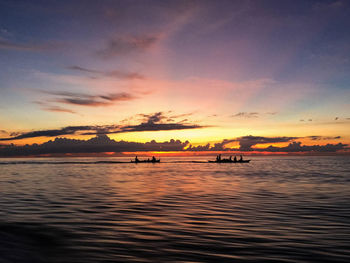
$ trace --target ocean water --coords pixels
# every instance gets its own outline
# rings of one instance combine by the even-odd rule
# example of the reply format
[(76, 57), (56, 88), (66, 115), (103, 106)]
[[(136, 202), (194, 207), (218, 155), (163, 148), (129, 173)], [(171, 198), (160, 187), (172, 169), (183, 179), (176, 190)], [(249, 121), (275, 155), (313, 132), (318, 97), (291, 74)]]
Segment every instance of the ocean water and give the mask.
[(30, 263), (53, 262), (210, 262), (350, 262), (350, 157), (253, 157), (250, 164), (229, 164), (203, 163), (208, 157), (188, 157), (199, 162), (189, 162), (183, 158), (162, 158), (163, 163), (154, 164), (148, 163), (133, 164), (117, 162), (130, 159), (112, 158), (0, 159), (0, 262)]

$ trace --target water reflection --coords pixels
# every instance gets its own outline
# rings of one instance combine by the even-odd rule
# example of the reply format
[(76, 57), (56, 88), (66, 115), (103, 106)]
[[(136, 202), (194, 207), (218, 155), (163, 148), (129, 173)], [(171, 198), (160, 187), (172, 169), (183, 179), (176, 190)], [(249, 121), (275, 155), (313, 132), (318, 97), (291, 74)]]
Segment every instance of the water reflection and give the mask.
[(327, 158), (327, 162), (319, 158), (256, 158), (249, 164), (166, 163), (154, 164), (51, 164), (31, 164), (1, 165), (0, 186), (0, 252), (3, 262), (199, 262), (230, 262), (234, 261), (251, 262), (271, 261), (284, 262), (324, 262), (325, 258), (330, 258), (332, 262), (348, 262), (350, 258), (348, 251), (350, 238), (350, 177), (350, 167), (348, 158)]

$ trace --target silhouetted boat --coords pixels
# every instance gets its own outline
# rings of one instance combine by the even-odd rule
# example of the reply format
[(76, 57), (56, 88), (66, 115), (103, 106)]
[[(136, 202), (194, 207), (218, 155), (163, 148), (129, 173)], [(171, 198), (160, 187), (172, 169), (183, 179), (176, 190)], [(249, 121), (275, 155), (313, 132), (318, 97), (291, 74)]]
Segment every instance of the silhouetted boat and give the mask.
[(154, 159), (156, 160), (149, 159), (147, 160), (131, 160), (131, 163), (160, 163), (160, 159)]
[(216, 160), (214, 161), (210, 160), (207, 162), (212, 163), (248, 163), (252, 160), (235, 160), (237, 161), (233, 160), (227, 159), (224, 159), (220, 160)]

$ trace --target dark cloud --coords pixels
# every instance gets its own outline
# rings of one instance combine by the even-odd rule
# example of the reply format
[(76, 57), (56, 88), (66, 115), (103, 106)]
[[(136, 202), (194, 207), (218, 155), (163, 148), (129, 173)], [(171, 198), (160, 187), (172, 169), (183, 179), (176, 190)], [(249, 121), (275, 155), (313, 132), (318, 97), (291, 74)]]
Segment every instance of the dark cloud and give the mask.
[[(323, 153), (328, 152), (333, 153), (342, 150), (349, 150), (348, 145), (341, 143), (336, 144), (316, 145), (302, 145), (301, 142), (295, 142), (294, 140), (298, 139), (298, 137), (269, 137), (251, 136), (247, 136), (239, 137), (235, 139), (226, 139), (219, 143), (214, 144), (214, 146), (210, 146), (210, 143), (203, 146), (194, 146), (190, 145), (185, 149), (188, 151), (230, 151), (247, 152), (251, 151), (260, 152), (286, 152), (295, 153), (299, 152), (318, 153)], [(269, 146), (264, 148), (258, 148), (252, 147), (258, 144), (267, 143), (276, 143), (279, 142), (290, 142), (288, 146), (282, 147)], [(232, 142), (238, 142), (240, 145), (239, 149), (227, 147), (227, 145)], [(339, 139), (341, 136), (330, 137), (334, 139)], [(322, 137), (320, 136), (311, 136), (314, 137)]]
[(96, 76), (103, 77), (111, 77), (121, 79), (130, 79), (128, 80), (137, 79), (142, 79), (146, 78), (141, 74), (136, 72), (131, 72), (119, 70), (107, 71), (103, 71), (91, 69), (86, 68), (78, 66), (69, 66), (68, 69), (80, 72), (92, 74), (93, 74), (95, 78)]
[[(256, 149), (252, 147), (258, 144), (274, 143), (285, 142), (289, 142), (294, 140), (298, 138), (299, 137), (270, 137), (254, 136), (250, 135), (248, 136), (244, 136), (233, 139), (226, 139), (221, 142), (217, 143), (210, 147), (206, 146), (205, 148), (211, 151), (229, 151), (227, 150), (234, 151), (255, 151)], [(231, 148), (227, 147), (228, 144), (234, 142), (238, 142), (239, 146), (239, 148)], [(188, 149), (195, 151), (202, 148), (202, 146), (198, 146), (194, 147), (191, 144)]]
[(331, 137), (329, 136), (308, 136), (305, 138), (310, 138), (312, 140), (326, 140), (339, 139), (342, 137), (340, 136)]
[(189, 147), (187, 147), (186, 151), (211, 151), (211, 147), (209, 143), (205, 144), (207, 145), (201, 145), (195, 146), (189, 145)]
[(148, 123), (157, 123), (164, 120), (164, 119), (168, 119), (167, 118), (164, 113), (165, 112), (156, 112), (158, 113), (148, 114), (141, 114), (139, 115), (143, 117), (145, 122)]
[(346, 144), (340, 143), (336, 144), (316, 145), (302, 145), (301, 142), (293, 142), (288, 145), (289, 146), (283, 147), (278, 147), (270, 146), (264, 149), (258, 149), (259, 151), (276, 152), (311, 152), (309, 153), (316, 152), (320, 153), (325, 152), (336, 152), (340, 150), (345, 150), (348, 145)]
[(132, 132), (155, 131), (179, 130), (204, 128), (205, 126), (196, 125), (196, 124), (178, 122), (170, 123), (162, 122), (169, 118), (162, 112), (158, 112), (156, 113), (147, 115), (142, 113), (143, 118), (143, 122), (139, 124), (131, 125), (116, 125), (84, 126), (70, 126), (59, 129), (45, 130), (27, 132), (23, 133), (19, 133), (11, 134), (12, 137), (0, 138), (0, 141), (7, 141), (25, 139), (29, 138), (44, 137), (52, 137), (77, 134), (78, 133), (82, 135), (89, 135), (112, 134)]
[(106, 47), (99, 51), (98, 50), (98, 55), (104, 58), (109, 58), (121, 55), (128, 55), (133, 53), (142, 52), (146, 51), (153, 47), (161, 39), (160, 35), (154, 34), (146, 34), (144, 35), (126, 36), (114, 38), (109, 40)]
[(254, 136), (248, 135), (250, 136), (245, 136), (237, 138), (236, 141), (238, 141), (240, 146), (239, 150), (246, 151), (251, 151), (253, 146), (257, 144), (276, 143), (285, 142), (289, 142), (298, 138), (299, 137), (270, 137)]
[[(159, 131), (176, 130), (193, 129), (204, 128), (208, 126), (203, 126), (195, 124), (188, 123), (184, 123), (181, 121), (172, 123), (164, 122), (169, 120), (169, 117), (163, 112), (158, 112), (153, 114), (139, 114), (142, 118), (142, 123), (134, 125), (129, 125), (119, 126), (118, 129), (105, 134), (112, 133), (121, 133), (132, 132), (155, 131)], [(91, 133), (87, 133), (84, 135), (91, 135)], [(171, 121), (175, 121), (172, 118)]]
[(23, 133), (17, 134), (19, 133), (12, 133), (11, 136), (13, 137), (4, 138), (0, 138), (0, 141), (4, 141), (15, 140), (31, 138), (42, 137), (52, 137), (66, 135), (70, 135), (74, 134), (79, 131), (86, 130), (95, 130), (98, 128), (95, 126), (69, 126), (59, 129), (45, 130), (35, 131)]
[(259, 113), (257, 112), (240, 112), (231, 116), (232, 117), (247, 118), (257, 118), (259, 117)]
[(64, 92), (46, 91), (40, 91), (46, 94), (53, 95), (60, 98), (53, 99), (53, 102), (75, 105), (86, 106), (108, 106), (113, 104), (119, 101), (128, 101), (136, 99), (136, 96), (129, 93), (124, 92), (108, 94), (104, 95), (93, 95), (81, 93)]
[[(256, 150), (256, 149), (252, 147), (258, 144), (274, 143), (285, 142), (289, 142), (298, 138), (299, 137), (270, 137), (254, 136), (250, 135), (248, 136), (244, 136), (233, 139), (224, 139), (222, 142), (216, 143), (212, 146), (206, 145), (205, 147), (201, 146), (197, 146), (193, 147), (191, 144), (188, 149), (192, 151), (198, 151), (196, 150), (206, 149), (212, 151), (225, 151), (229, 150), (234, 151), (251, 151)], [(227, 147), (228, 144), (233, 142), (237, 142), (240, 146), (237, 150), (237, 148), (231, 148)]]
[[(81, 140), (62, 138), (57, 138), (41, 144), (35, 144), (22, 146), (10, 145), (0, 145), (0, 157), (21, 156), (29, 156), (47, 154), (60, 154), (89, 153), (114, 152), (118, 153), (123, 152), (157, 151), (221, 151), (242, 152), (242, 149), (232, 148), (224, 148), (224, 146), (231, 142), (240, 140), (240, 138), (229, 140), (225, 140), (212, 146), (209, 143), (203, 146), (191, 146), (188, 141), (183, 142), (179, 140), (172, 140), (164, 142), (157, 142), (154, 140), (145, 143), (121, 141), (116, 141), (111, 139), (106, 135), (99, 135), (88, 140)], [(301, 142), (291, 142), (287, 147), (279, 147), (269, 146), (265, 148), (255, 148), (251, 147), (246, 151), (271, 152), (283, 152), (296, 153), (300, 152), (309, 153), (333, 153), (342, 150), (348, 151), (349, 149), (346, 144), (338, 143), (339, 144), (316, 145), (302, 145)], [(268, 138), (276, 142), (276, 139), (270, 138)], [(74, 126), (70, 128), (74, 131)], [(56, 132), (52, 131), (52, 135)], [(263, 141), (267, 141), (266, 137)], [(288, 137), (280, 137), (284, 138)]]
[(132, 132), (151, 131), (157, 131), (176, 130), (193, 129), (204, 128), (203, 126), (197, 125), (188, 124), (174, 123), (154, 123), (146, 122), (148, 123), (143, 123), (138, 125), (134, 125), (126, 126), (122, 127), (120, 132)]
[(85, 153), (117, 152), (161, 151), (182, 151), (188, 145), (189, 141), (183, 142), (176, 140), (172, 140), (165, 142), (157, 142), (153, 140), (149, 142), (143, 143), (111, 140), (107, 135), (100, 135), (88, 140), (79, 140), (63, 138), (57, 138), (53, 141), (49, 141), (45, 143), (21, 146), (9, 145), (0, 147), (0, 156), (22, 156), (46, 154)]

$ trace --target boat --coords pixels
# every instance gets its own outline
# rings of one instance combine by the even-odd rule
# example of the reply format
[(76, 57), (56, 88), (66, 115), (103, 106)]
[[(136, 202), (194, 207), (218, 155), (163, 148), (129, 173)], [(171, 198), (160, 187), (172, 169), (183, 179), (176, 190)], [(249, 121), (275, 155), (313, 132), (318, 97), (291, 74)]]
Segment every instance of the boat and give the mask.
[(160, 161), (160, 159), (156, 159), (158, 160), (139, 160), (137, 161), (131, 160), (131, 163), (159, 163)]
[(152, 157), (152, 159), (143, 160), (139, 160), (137, 157), (133, 160), (131, 160), (131, 163), (159, 163), (160, 161), (160, 159), (156, 159), (155, 157)]
[(219, 160), (211, 161), (213, 160), (208, 160), (209, 163), (248, 163), (252, 160), (237, 160), (237, 161), (226, 159), (221, 159), (223, 160)]
[(230, 158), (226, 159), (221, 159), (221, 154), (220, 154), (216, 157), (216, 161), (208, 160), (209, 163), (248, 163), (251, 161), (249, 160), (243, 160), (242, 156), (239, 157), (241, 158), (237, 160), (237, 159), (235, 156), (233, 160), (231, 155)]

